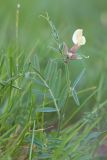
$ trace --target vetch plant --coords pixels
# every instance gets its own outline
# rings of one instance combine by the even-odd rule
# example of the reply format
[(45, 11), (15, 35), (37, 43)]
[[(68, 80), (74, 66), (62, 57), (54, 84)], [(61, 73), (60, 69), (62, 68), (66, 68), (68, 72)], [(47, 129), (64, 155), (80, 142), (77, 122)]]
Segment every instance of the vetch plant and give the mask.
[[(105, 105), (107, 104), (107, 100), (101, 104), (100, 99), (100, 93), (97, 97), (97, 103), (94, 110), (85, 114), (83, 108), (86, 110), (95, 103), (96, 95), (97, 92), (101, 93), (102, 89), (103, 80), (101, 80), (98, 91), (96, 86), (92, 87), (88, 87), (88, 82), (86, 88), (78, 91), (78, 87), (83, 76), (87, 69), (83, 68), (81, 73), (76, 76), (76, 80), (71, 80), (74, 79), (73, 75), (73, 71), (76, 72), (72, 65), (74, 59), (74, 63), (80, 63), (85, 56), (78, 55), (79, 48), (86, 44), (86, 39), (83, 33), (83, 29), (78, 29), (73, 33), (72, 37), (73, 45), (69, 48), (65, 42), (61, 39), (57, 30), (55, 26), (46, 13), (46, 16), (42, 16), (47, 20), (51, 28), (51, 32), (55, 43), (55, 47), (51, 47), (55, 52), (55, 53), (60, 53), (60, 60), (57, 61), (57, 54), (56, 54), (56, 58), (52, 59), (49, 54), (49, 61), (45, 63), (45, 58), (43, 58), (43, 64), (40, 65), (40, 61), (36, 53), (24, 51), (21, 47), (18, 51), (16, 56), (16, 50), (10, 48), (6, 50), (6, 54), (1, 54), (0, 67), (1, 74), (0, 83), (0, 160), (20, 160), (26, 160), (24, 159), (33, 160), (51, 159), (54, 160), (69, 160), (73, 159), (78, 160), (93, 160), (93, 153), (95, 152), (96, 146), (95, 142), (97, 142), (98, 137), (104, 133), (96, 129), (102, 117), (100, 112)], [(18, 2), (16, 14), (16, 41), (20, 43), (19, 26), (19, 10), (20, 6)], [(82, 94), (83, 101), (82, 99), (80, 103), (78, 96)], [(16, 48), (19, 48), (19, 43), (16, 43)], [(18, 61), (18, 70), (17, 65), (16, 61)], [(87, 96), (83, 94), (87, 92)], [(73, 99), (74, 99), (76, 103), (73, 103)], [(46, 52), (43, 50), (43, 54)], [(41, 47), (43, 45), (41, 42)]]
[[(51, 48), (55, 51), (59, 53), (60, 53), (64, 63), (65, 67), (66, 77), (68, 92), (69, 96), (72, 92), (72, 96), (73, 96), (76, 103), (78, 105), (80, 104), (78, 98), (77, 94), (75, 89), (77, 84), (78, 84), (81, 78), (78, 78), (76, 83), (76, 81), (74, 82), (75, 84), (75, 88), (73, 84), (73, 87), (71, 87), (70, 77), (69, 68), (68, 64), (69, 60), (82, 60), (84, 58), (89, 58), (89, 56), (79, 55), (78, 55), (77, 51), (78, 53), (79, 48), (83, 45), (85, 45), (86, 41), (86, 39), (84, 35), (83, 34), (83, 29), (78, 29), (74, 31), (72, 38), (73, 44), (74, 42), (73, 48), (72, 46), (69, 50), (67, 45), (66, 43), (61, 41), (59, 35), (59, 34), (55, 26), (52, 21), (51, 21), (49, 16), (47, 12), (46, 15), (42, 15), (40, 16), (44, 18), (45, 19), (46, 19), (49, 24), (51, 28), (51, 31), (53, 39), (55, 40), (56, 48), (52, 47)], [(84, 67), (83, 71), (83, 73), (85, 69)]]

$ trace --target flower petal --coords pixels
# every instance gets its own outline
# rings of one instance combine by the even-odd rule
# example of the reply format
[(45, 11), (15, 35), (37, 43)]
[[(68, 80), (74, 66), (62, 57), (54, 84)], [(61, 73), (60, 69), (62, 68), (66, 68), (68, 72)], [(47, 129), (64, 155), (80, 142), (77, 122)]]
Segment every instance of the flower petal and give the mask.
[(69, 49), (69, 52), (72, 52), (73, 54), (77, 52), (80, 47), (81, 46), (75, 45), (73, 47)]
[(73, 43), (79, 46), (82, 45), (84, 45), (86, 42), (86, 40), (84, 36), (83, 35), (83, 30), (81, 29), (77, 29), (74, 33), (72, 39)]
[(81, 45), (84, 45), (86, 42), (86, 38), (83, 36), (82, 35)]

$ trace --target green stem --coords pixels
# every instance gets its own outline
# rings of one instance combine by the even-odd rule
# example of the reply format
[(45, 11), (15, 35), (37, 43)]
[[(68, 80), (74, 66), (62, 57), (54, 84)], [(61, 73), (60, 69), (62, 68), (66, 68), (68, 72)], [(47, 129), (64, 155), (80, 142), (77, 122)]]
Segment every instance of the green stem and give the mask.
[(65, 65), (66, 78), (68, 91), (68, 95), (70, 95), (71, 90), (70, 81), (69, 70), (67, 62)]
[(32, 137), (30, 150), (29, 156), (29, 160), (32, 160), (32, 152), (34, 140), (34, 136), (35, 128), (35, 119), (34, 122), (32, 134)]

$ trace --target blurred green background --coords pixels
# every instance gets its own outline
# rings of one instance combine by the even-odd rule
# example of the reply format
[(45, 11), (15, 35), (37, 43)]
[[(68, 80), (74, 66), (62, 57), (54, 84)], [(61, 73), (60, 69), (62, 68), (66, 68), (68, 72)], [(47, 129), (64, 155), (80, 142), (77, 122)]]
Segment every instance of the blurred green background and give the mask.
[[(16, 41), (16, 7), (18, 2), (22, 6), (20, 7), (19, 26), (19, 45), (23, 52), (27, 55), (33, 50), (34, 54), (38, 54), (39, 58), (41, 62), (41, 67), (43, 68), (47, 62), (48, 59), (54, 57), (59, 57), (58, 53), (56, 53), (49, 48), (50, 45), (53, 45), (53, 41), (50, 30), (49, 26), (45, 20), (39, 16), (47, 11), (52, 20), (60, 34), (61, 40), (66, 42), (70, 48), (71, 44), (72, 46), (72, 42), (71, 38), (74, 31), (79, 28), (83, 28), (85, 37), (86, 37), (87, 41), (86, 45), (81, 48), (79, 52), (87, 56), (88, 56), (89, 54), (90, 58), (85, 60), (83, 65), (80, 61), (74, 61), (70, 64), (71, 68), (71, 81), (73, 82), (77, 76), (85, 66), (86, 68), (86, 73), (80, 85), (82, 89), (91, 87), (95, 86), (98, 87), (100, 80), (103, 75), (104, 78), (102, 102), (106, 98), (107, 86), (106, 88), (107, 75), (106, 77), (107, 67), (107, 1), (105, 0), (53, 0), (55, 1), (49, 0), (29, 0), (31, 1), (23, 0), (18, 1), (12, 0), (9, 1), (5, 0), (0, 2), (1, 9), (0, 10), (0, 42), (1, 54), (7, 48), (15, 45)], [(84, 95), (83, 98), (88, 95)]]

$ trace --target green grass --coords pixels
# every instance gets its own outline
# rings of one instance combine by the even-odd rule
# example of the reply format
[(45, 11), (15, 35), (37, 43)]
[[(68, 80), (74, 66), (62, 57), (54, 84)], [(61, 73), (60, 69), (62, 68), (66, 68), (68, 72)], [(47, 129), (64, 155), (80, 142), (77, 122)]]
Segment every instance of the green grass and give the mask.
[[(0, 101), (0, 160), (52, 160), (88, 160), (107, 159), (106, 155), (101, 156), (98, 150), (105, 140), (107, 130), (106, 125), (106, 110), (107, 102), (106, 97), (107, 87), (106, 83), (107, 79), (106, 69), (107, 71), (107, 35), (107, 13), (106, 9), (107, 3), (105, 0), (89, 0), (54, 0), (40, 1), (38, 0), (24, 1), (5, 0), (1, 2), (0, 19)], [(81, 60), (72, 60), (67, 63), (64, 62), (62, 53), (63, 51), (62, 46), (65, 41), (70, 48), (73, 44), (71, 39), (74, 31), (79, 28), (83, 28), (85, 37), (87, 41), (85, 45), (78, 50), (79, 54), (85, 55), (88, 59), (84, 58)], [(46, 11), (53, 22), (47, 20), (42, 16), (46, 16)], [(20, 4), (20, 8), (16, 8), (18, 3)]]

